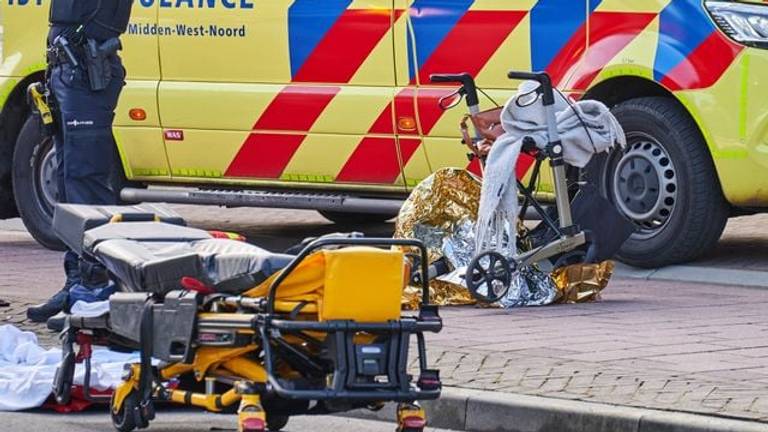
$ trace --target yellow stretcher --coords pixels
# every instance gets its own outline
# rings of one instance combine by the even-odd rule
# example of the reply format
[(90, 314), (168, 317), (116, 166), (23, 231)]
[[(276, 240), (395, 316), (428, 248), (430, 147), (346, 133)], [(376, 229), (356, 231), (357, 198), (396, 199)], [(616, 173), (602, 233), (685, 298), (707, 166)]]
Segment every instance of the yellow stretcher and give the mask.
[[(443, 326), (436, 307), (430, 305), (425, 280), (423, 302), (417, 316), (401, 316), (401, 295), (411, 273), (409, 258), (402, 252), (403, 248), (420, 250), (421, 263), (427, 263), (426, 250), (419, 241), (355, 238), (322, 238), (308, 245), (297, 257), (274, 254), (239, 241), (206, 237), (202, 231), (180, 226), (177, 219), (140, 208), (96, 208), (80, 206), (58, 206), (54, 223), (61, 235), (86, 260), (104, 266), (123, 288), (110, 298), (110, 314), (95, 318), (69, 316), (64, 334), (64, 355), (54, 385), (58, 402), (68, 403), (75, 362), (86, 361), (86, 378), (90, 372), (89, 352), (92, 344), (117, 344), (140, 349), (142, 362), (127, 366), (123, 382), (110, 398), (113, 426), (120, 432), (147, 427), (155, 415), (154, 404), (159, 401), (196, 406), (214, 412), (237, 412), (239, 431), (281, 430), (292, 415), (324, 414), (366, 407), (377, 408), (386, 402), (398, 402), (398, 431), (422, 431), (427, 421), (417, 401), (439, 398), (441, 386), (438, 370), (428, 369), (424, 332), (439, 332)], [(407, 370), (411, 337), (415, 337), (420, 366), (415, 377)], [(87, 378), (84, 393), (90, 395)]]

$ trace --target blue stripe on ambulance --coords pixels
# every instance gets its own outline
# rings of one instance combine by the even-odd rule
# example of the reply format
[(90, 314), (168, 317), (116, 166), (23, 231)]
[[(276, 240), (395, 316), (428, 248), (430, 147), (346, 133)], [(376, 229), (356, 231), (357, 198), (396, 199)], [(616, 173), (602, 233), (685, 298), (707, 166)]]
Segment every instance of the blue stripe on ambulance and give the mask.
[(715, 31), (715, 27), (699, 2), (688, 0), (674, 0), (662, 10), (659, 16), (660, 22), (659, 38), (655, 61), (655, 69), (654, 78), (659, 81), (676, 66), (686, 59), (690, 53)]
[[(416, 45), (416, 51), (417, 69), (412, 61), (413, 55), (413, 47), (409, 38), (409, 70), (411, 81), (415, 78), (418, 69), (422, 67), (440, 44), (472, 5), (475, 0), (414, 0), (409, 12)], [(457, 55), (469, 55), (466, 53), (457, 53)]]
[(353, 0), (295, 0), (289, 9), (288, 14), (289, 40), (291, 69), (292, 77), (297, 73), (326, 34), (351, 4)]
[[(587, 17), (585, 7), (587, 2), (576, 0), (539, 0), (530, 12), (531, 30), (531, 62), (533, 71), (542, 71), (546, 69), (584, 23)], [(590, 14), (598, 7), (602, 0), (589, 0)]]

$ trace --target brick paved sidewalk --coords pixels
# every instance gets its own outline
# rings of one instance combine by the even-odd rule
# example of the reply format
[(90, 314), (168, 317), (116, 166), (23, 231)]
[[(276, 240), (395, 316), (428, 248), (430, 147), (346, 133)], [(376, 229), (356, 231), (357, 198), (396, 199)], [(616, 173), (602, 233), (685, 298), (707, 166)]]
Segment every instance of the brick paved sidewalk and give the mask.
[(446, 321), (446, 331), (429, 339), (432, 358), (440, 369), (445, 383), (451, 386), (668, 410), (768, 421), (768, 300), (768, 290), (731, 287), (614, 280), (605, 293), (605, 300), (599, 303), (522, 309), (508, 311), (465, 308), (444, 309), (442, 314)]
[[(617, 279), (612, 282), (602, 303), (545, 307), (507, 311), (469, 308), (443, 309), (446, 331), (430, 338), (431, 360), (439, 366), (446, 383), (451, 386), (709, 414), (768, 421), (768, 290)], [(22, 320), (26, 305), (47, 297), (63, 282), (60, 253), (43, 250), (24, 232), (0, 231), (0, 299), (12, 300), (12, 306), (0, 309), (0, 324), (11, 323), (39, 331), (44, 344), (55, 345), (55, 336)], [(350, 228), (328, 224), (313, 213), (245, 209), (223, 210), (182, 208), (194, 225), (243, 231), (272, 248), (284, 247), (304, 236)], [(768, 236), (764, 231), (768, 216), (755, 216), (732, 220), (718, 251), (709, 258), (709, 264), (768, 271)], [(371, 228), (376, 233), (386, 234), (389, 224)]]
[[(449, 386), (597, 402), (638, 407), (709, 414), (768, 422), (768, 300), (768, 291), (743, 288), (615, 280), (606, 292), (604, 301), (592, 304), (555, 306), (507, 311), (466, 307), (442, 309), (446, 327), (440, 335), (429, 335), (430, 362), (440, 368), (445, 384)], [(57, 346), (55, 334), (24, 320), (24, 310), (31, 301), (6, 296), (12, 303), (10, 307), (0, 308), (0, 324), (10, 323), (38, 333), (41, 343), (47, 346)]]

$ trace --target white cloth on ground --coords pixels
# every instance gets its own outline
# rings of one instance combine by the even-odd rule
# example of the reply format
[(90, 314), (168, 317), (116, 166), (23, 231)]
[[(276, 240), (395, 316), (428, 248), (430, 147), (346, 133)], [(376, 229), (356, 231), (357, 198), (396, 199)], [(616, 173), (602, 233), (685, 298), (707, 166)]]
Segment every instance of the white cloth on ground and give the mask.
[[(24, 332), (13, 326), (5, 325), (0, 327), (0, 411), (17, 411), (41, 406), (51, 393), (54, 375), (61, 359), (61, 349), (44, 349), (38, 345), (36, 334), (29, 332)], [(137, 353), (120, 353), (101, 348), (93, 349), (91, 386), (98, 390), (114, 389), (120, 383), (124, 364), (140, 361)], [(83, 385), (84, 366), (80, 363), (76, 368), (74, 380), (76, 385)]]
[[(480, 253), (487, 250), (495, 250), (509, 257), (516, 256), (516, 238), (518, 207), (518, 194), (515, 170), (522, 146), (523, 138), (531, 137), (539, 148), (545, 148), (549, 142), (546, 116), (541, 97), (534, 93), (539, 86), (538, 82), (526, 81), (520, 85), (517, 92), (505, 105), (501, 114), (501, 123), (505, 133), (495, 141), (487, 158), (483, 174), (483, 183), (477, 223), (476, 252)], [(555, 92), (555, 107), (557, 127), (563, 147), (563, 158), (568, 165), (582, 168), (586, 166), (594, 154), (606, 152), (618, 145), (623, 148), (627, 142), (621, 126), (605, 105), (596, 101), (569, 102), (561, 93)]]

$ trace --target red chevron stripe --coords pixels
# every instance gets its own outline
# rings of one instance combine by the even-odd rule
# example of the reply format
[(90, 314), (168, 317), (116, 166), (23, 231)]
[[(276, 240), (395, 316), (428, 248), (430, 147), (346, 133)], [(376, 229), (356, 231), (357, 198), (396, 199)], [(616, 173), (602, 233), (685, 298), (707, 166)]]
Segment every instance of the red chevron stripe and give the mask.
[[(338, 175), (335, 181), (344, 182), (394, 183), (401, 174), (401, 156), (402, 165), (406, 165), (421, 143), (421, 139), (403, 138), (377, 138), (367, 137), (362, 139)], [(404, 88), (395, 97), (395, 101), (386, 107), (370, 129), (368, 133), (394, 134), (392, 119), (394, 106), (396, 118), (409, 117), (415, 118), (414, 105), (414, 98), (415, 90), (411, 88)], [(418, 131), (400, 133), (418, 135)], [(400, 158), (398, 154), (398, 144), (400, 149)]]
[(420, 83), (429, 83), (429, 74), (441, 72), (467, 72), (475, 76), (479, 73), (491, 57), (526, 15), (527, 11), (469, 11), (458, 22), (424, 64), (419, 72)]
[[(395, 138), (365, 137), (356, 148), (336, 178), (337, 182), (376, 183), (393, 184), (401, 174), (401, 167), (397, 149), (397, 142)], [(401, 150), (404, 154), (402, 159), (410, 158), (421, 140), (410, 140), (416, 142), (409, 145), (401, 140)]]
[[(533, 165), (536, 159), (526, 154), (521, 154), (519, 158), (515, 169), (516, 171), (516, 177), (521, 180), (524, 178), (528, 171)], [(482, 177), (482, 171), (479, 159), (475, 158), (464, 168), (469, 171), (478, 176)]]
[(385, 134), (390, 135), (394, 134), (393, 125), (393, 119), (394, 115), (393, 110), (393, 104), (390, 102), (387, 106), (382, 112), (371, 127), (368, 132), (374, 134)]
[(653, 13), (596, 12), (591, 15), (590, 22), (589, 47), (574, 79), (573, 89), (586, 89), (604, 67), (646, 28), (657, 15)]
[[(340, 91), (340, 87), (302, 86), (287, 86), (275, 97), (252, 128), (259, 130), (277, 130), (299, 132), (307, 132), (331, 101)], [(224, 175), (234, 177), (279, 178), (285, 168), (305, 138), (306, 133), (290, 135), (255, 132), (250, 135), (242, 146)]]
[(707, 88), (715, 84), (732, 63), (744, 47), (731, 41), (719, 31), (715, 30), (712, 34), (699, 45), (685, 60), (675, 67), (662, 79), (661, 84), (673, 91), (685, 89)]
[[(391, 29), (393, 11), (389, 9), (378, 10), (374, 9), (350, 9), (345, 11), (320, 42), (313, 52), (294, 76), (294, 82), (311, 82), (348, 83), (360, 67), (381, 40)], [(396, 19), (402, 14), (403, 10), (398, 10), (394, 12)]]
[(419, 120), (421, 129), (425, 135), (429, 135), (433, 128), (443, 115), (444, 111), (440, 108), (438, 103), (440, 98), (454, 92), (456, 88), (420, 88), (418, 91), (417, 103), (419, 115)]
[(255, 132), (251, 134), (243, 145), (225, 173), (226, 176), (235, 177), (268, 178), (279, 178), (288, 163), (305, 138), (305, 135), (272, 134)]
[(470, 172), (480, 177), (482, 177), (482, 167), (479, 159), (477, 158), (473, 158), (466, 167), (465, 169)]
[(252, 128), (259, 130), (308, 131), (336, 95), (341, 91), (341, 87), (303, 86), (291, 85), (286, 87), (275, 97)]
[(576, 66), (584, 53), (587, 41), (586, 40), (586, 22), (575, 32), (571, 38), (560, 51), (547, 68), (546, 71), (550, 76), (554, 84), (559, 87), (565, 84), (563, 81), (568, 75), (571, 70)]

